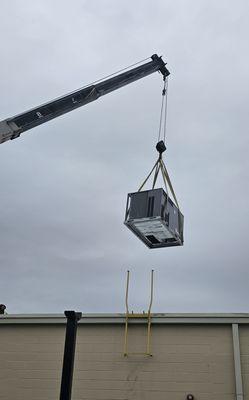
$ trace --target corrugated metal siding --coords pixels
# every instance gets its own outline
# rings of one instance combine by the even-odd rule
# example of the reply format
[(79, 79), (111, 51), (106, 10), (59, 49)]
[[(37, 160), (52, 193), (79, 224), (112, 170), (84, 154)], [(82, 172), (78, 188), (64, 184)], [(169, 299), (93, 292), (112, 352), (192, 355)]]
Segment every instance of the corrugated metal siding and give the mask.
[(41, 325), (9, 325), (3, 326), (3, 324), (0, 328), (0, 400), (55, 400), (59, 399), (59, 392), (64, 344), (65, 327), (52, 325), (51, 326)]
[[(152, 349), (153, 357), (138, 355), (123, 356), (124, 329), (123, 325), (80, 325), (78, 329), (78, 338), (76, 352), (73, 396), (73, 400), (123, 400), (127, 399), (142, 400), (184, 400), (188, 392), (195, 395), (197, 400), (235, 400), (235, 390), (231, 325), (153, 325), (152, 330)], [(59, 394), (64, 342), (65, 325), (1, 325), (0, 330), (0, 400), (51, 400), (59, 399)], [(129, 327), (129, 350), (133, 352), (144, 351), (146, 342), (146, 326), (134, 325)]]

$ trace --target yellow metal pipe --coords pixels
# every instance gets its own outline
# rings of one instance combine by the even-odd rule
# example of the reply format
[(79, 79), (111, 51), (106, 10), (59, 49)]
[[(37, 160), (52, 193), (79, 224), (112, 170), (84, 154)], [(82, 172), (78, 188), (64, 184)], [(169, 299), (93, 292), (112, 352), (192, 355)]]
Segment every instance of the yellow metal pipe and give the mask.
[(125, 331), (124, 349), (124, 356), (125, 356), (129, 355), (127, 354), (128, 336), (128, 323), (129, 313), (128, 300), (129, 282), (130, 271), (128, 269), (127, 274), (126, 291), (126, 301), (125, 299), (126, 307), (126, 314)]
[(151, 273), (151, 291), (150, 302), (148, 312), (148, 321), (147, 338), (147, 355), (153, 356), (152, 355), (150, 350), (151, 334), (151, 309), (153, 300), (153, 296), (154, 278), (154, 270), (152, 270)]

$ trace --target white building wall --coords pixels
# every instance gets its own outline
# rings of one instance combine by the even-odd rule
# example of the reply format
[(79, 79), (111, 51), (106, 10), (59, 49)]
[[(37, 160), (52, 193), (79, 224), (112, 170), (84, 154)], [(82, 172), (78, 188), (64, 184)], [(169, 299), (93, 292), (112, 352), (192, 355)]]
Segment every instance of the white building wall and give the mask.
[[(78, 330), (73, 391), (73, 400), (185, 400), (188, 393), (192, 393), (197, 400), (235, 400), (235, 386), (232, 335), (231, 325), (213, 324), (164, 324), (152, 326), (151, 348), (153, 356), (133, 355), (123, 356), (124, 332), (124, 324), (80, 324)], [(0, 400), (52, 400), (59, 399), (60, 383), (64, 345), (65, 325), (59, 324), (0, 324)], [(249, 400), (249, 376), (249, 326), (240, 327), (243, 381), (246, 393), (244, 399)], [(144, 352), (146, 343), (146, 325), (130, 325), (128, 348), (130, 352)]]

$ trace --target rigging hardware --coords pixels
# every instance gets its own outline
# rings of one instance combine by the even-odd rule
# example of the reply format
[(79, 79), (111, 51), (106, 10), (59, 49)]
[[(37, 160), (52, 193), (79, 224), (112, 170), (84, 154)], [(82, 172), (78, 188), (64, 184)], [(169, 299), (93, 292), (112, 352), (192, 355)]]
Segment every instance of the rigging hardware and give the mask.
[[(157, 143), (156, 148), (159, 154), (158, 158), (152, 169), (139, 188), (137, 192), (132, 193), (128, 193), (127, 200), (125, 218), (124, 224), (140, 239), (150, 248), (156, 248), (169, 247), (183, 245), (183, 231), (184, 217), (180, 210), (178, 202), (166, 167), (162, 158), (162, 154), (166, 149), (165, 142), (161, 141)], [(163, 188), (154, 189), (160, 170), (161, 172), (165, 187), (165, 191)], [(154, 171), (154, 176), (151, 190), (141, 191), (153, 173)], [(174, 202), (170, 199), (168, 192), (168, 186), (172, 195)]]
[[(139, 238), (150, 248), (157, 248), (183, 245), (183, 226), (184, 218), (180, 210), (178, 203), (167, 169), (163, 160), (162, 155), (166, 150), (165, 140), (166, 136), (167, 108), (168, 78), (165, 74), (162, 95), (162, 100), (160, 112), (158, 139), (156, 147), (159, 154), (156, 162), (151, 170), (139, 188), (137, 192), (132, 193), (128, 193), (127, 200), (125, 218), (124, 224)], [(161, 173), (165, 188), (154, 189), (158, 178), (160, 171)], [(154, 172), (151, 190), (142, 191), (143, 188)], [(172, 201), (168, 194), (168, 186), (174, 201)]]

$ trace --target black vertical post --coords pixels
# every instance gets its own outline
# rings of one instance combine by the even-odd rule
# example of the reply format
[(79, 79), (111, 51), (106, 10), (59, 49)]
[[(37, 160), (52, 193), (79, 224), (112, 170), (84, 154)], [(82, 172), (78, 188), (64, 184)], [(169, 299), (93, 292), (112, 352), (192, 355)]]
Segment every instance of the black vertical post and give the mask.
[(67, 319), (66, 333), (65, 340), (64, 354), (62, 375), (61, 382), (60, 400), (71, 400), (72, 382), (73, 378), (74, 362), (75, 351), (77, 328), (77, 322), (82, 318), (82, 313), (77, 312), (73, 311), (65, 311), (65, 315)]

